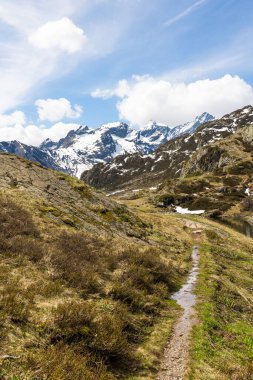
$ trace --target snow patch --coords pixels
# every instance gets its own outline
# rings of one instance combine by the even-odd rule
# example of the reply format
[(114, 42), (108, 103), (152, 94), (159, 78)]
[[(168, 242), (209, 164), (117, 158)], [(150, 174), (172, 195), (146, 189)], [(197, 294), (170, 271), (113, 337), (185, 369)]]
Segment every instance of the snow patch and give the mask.
[(176, 212), (182, 214), (192, 214), (199, 215), (204, 213), (206, 211), (204, 210), (196, 210), (192, 211), (187, 208), (183, 208), (179, 206), (176, 207)]

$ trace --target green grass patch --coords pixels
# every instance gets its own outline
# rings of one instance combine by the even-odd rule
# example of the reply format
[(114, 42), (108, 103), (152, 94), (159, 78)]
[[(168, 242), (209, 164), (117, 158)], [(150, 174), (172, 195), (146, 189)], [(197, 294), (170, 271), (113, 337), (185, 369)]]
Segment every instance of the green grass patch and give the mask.
[(199, 322), (193, 331), (189, 380), (197, 380), (232, 380), (249, 380), (253, 378), (253, 300), (252, 294), (253, 284), (252, 274), (253, 270), (252, 242), (243, 237), (239, 240), (240, 235), (228, 236), (226, 240), (222, 240), (217, 234), (208, 230), (206, 234), (209, 240), (201, 248), (200, 273), (196, 290), (198, 297), (197, 309)]

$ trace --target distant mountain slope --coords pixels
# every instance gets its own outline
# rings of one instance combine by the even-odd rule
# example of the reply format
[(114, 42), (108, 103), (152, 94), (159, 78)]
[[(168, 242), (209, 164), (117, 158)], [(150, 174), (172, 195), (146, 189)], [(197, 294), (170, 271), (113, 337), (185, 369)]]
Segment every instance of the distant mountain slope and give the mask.
[(9, 154), (14, 154), (16, 155), (38, 163), (45, 167), (51, 168), (52, 169), (64, 171), (64, 169), (59, 166), (55, 161), (51, 154), (46, 151), (36, 147), (24, 144), (14, 140), (15, 141), (5, 142), (0, 142), (0, 152), (11, 153)]
[(80, 126), (76, 131), (72, 130), (63, 138), (56, 142), (47, 139), (38, 147), (29, 146), (16, 141), (6, 142), (0, 143), (0, 151), (13, 153), (41, 164), (46, 167), (66, 172), (75, 176), (79, 177), (83, 171), (91, 168), (94, 164), (111, 162), (117, 156), (126, 153), (133, 153), (138, 152), (145, 155), (152, 153), (163, 143), (186, 132), (192, 133), (198, 126), (207, 121), (214, 119), (209, 113), (204, 113), (200, 116), (196, 117), (194, 121), (177, 126), (173, 128), (152, 121), (142, 128), (138, 130), (131, 128), (126, 123), (118, 122), (105, 124), (96, 129), (91, 129), (87, 126)]
[(226, 220), (237, 219), (238, 225), (240, 220), (249, 221), (253, 221), (252, 217), (253, 207), (253, 124), (238, 129), (237, 131), (222, 139), (211, 143), (197, 150), (183, 166), (180, 178), (168, 178), (162, 183), (156, 196), (157, 200), (163, 202), (167, 206), (182, 206), (191, 210), (204, 210), (209, 216), (226, 218)]
[[(140, 188), (157, 185), (167, 179), (176, 178), (186, 174), (192, 170), (193, 164), (190, 160), (192, 156), (203, 148), (230, 135), (244, 126), (253, 124), (253, 106), (248, 106), (222, 117), (222, 118), (210, 121), (198, 126), (193, 134), (188, 133), (170, 140), (162, 145), (152, 154), (145, 156), (139, 153), (117, 156), (111, 163), (95, 165), (92, 169), (83, 173), (82, 178), (95, 187), (110, 190), (129, 188)], [(188, 161), (188, 169), (184, 168)], [(210, 161), (210, 168), (214, 165)], [(209, 170), (207, 165), (205, 170)], [(202, 165), (202, 170), (204, 169), (204, 165)]]
[(83, 171), (92, 168), (94, 164), (111, 162), (116, 156), (127, 153), (133, 153), (138, 152), (145, 155), (152, 153), (163, 143), (176, 136), (178, 136), (187, 131), (191, 133), (200, 125), (205, 121), (215, 119), (210, 114), (204, 113), (193, 121), (173, 128), (152, 121), (139, 130), (134, 129), (125, 123), (117, 122), (106, 124), (96, 129), (91, 129), (87, 126), (82, 126), (76, 131), (72, 131), (64, 138), (57, 143), (47, 140), (39, 147), (49, 153), (54, 161), (66, 171), (71, 174), (79, 177)]

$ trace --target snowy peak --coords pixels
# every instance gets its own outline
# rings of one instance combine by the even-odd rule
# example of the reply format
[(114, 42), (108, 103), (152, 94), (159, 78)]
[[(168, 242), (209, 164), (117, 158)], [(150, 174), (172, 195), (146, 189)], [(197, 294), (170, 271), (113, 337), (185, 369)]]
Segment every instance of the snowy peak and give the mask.
[(152, 153), (161, 145), (172, 139), (185, 133), (193, 133), (196, 128), (207, 120), (214, 118), (206, 112), (190, 122), (173, 128), (169, 126), (155, 121), (151, 121), (138, 130), (131, 127), (127, 124), (123, 122), (115, 122), (104, 124), (97, 128), (92, 129), (85, 125), (80, 125), (76, 130), (72, 130), (63, 138), (56, 142), (50, 139), (46, 139), (38, 148), (28, 147), (23, 144), (0, 144), (0, 150), (5, 151), (16, 152), (20, 155), (27, 158), (31, 157), (46, 166), (52, 168), (56, 168), (75, 176), (79, 177), (83, 171), (91, 168), (98, 163), (106, 163), (110, 162), (117, 156), (129, 153), (139, 153), (143, 155), (147, 155)]
[(104, 163), (112, 161), (116, 156), (128, 153), (140, 153), (145, 155), (152, 153), (162, 144), (169, 140), (186, 132), (194, 131), (201, 123), (214, 118), (206, 112), (189, 123), (172, 128), (164, 124), (151, 121), (138, 130), (132, 128), (127, 124), (123, 122), (115, 122), (104, 124), (95, 129), (90, 129), (87, 125), (81, 126), (76, 130), (70, 131), (67, 136), (56, 143), (48, 139), (43, 142), (40, 148), (50, 154), (58, 166), (61, 166), (63, 170), (71, 174), (79, 177), (84, 170), (89, 170), (95, 163)]
[(129, 126), (125, 123), (121, 122), (115, 122), (111, 123), (108, 123), (103, 125), (99, 128), (97, 129), (100, 130), (103, 134), (103, 132), (107, 132), (118, 137), (122, 137), (123, 138), (127, 136), (130, 131), (131, 131)]
[[(75, 132), (76, 135), (81, 135), (85, 134), (90, 130), (88, 126), (86, 125), (82, 126), (80, 126)], [(73, 132), (72, 130), (70, 133)]]
[[(90, 170), (83, 173), (82, 179), (96, 187), (114, 191), (125, 187), (142, 188), (146, 186), (151, 186), (158, 185), (161, 181), (176, 178), (183, 174), (186, 175), (193, 168), (198, 173), (197, 165), (203, 171), (211, 171), (220, 159), (219, 153), (216, 148), (212, 149), (212, 144), (216, 144), (244, 128), (253, 124), (253, 107), (248, 106), (217, 119), (205, 112), (193, 121), (170, 129), (167, 137), (167, 141), (159, 146), (153, 154), (134, 154), (116, 157), (111, 163), (107, 163), (103, 165), (96, 165)], [(210, 156), (206, 162), (205, 156), (201, 156), (200, 162), (195, 165), (195, 157), (198, 152), (204, 151), (210, 149)], [(186, 162), (190, 162), (189, 167), (186, 166)], [(144, 144), (144, 139), (142, 139), (142, 144)]]
[(253, 106), (249, 105), (244, 107), (243, 108), (235, 111), (229, 114), (224, 115), (222, 118), (224, 120), (228, 120), (232, 122), (233, 122), (234, 125), (240, 124), (242, 120), (248, 122), (248, 123), (252, 122), (253, 112)]
[(209, 121), (211, 121), (215, 119), (215, 117), (210, 114), (206, 112), (205, 112), (199, 116), (196, 117), (193, 121), (189, 122), (186, 123), (180, 126), (175, 127), (176, 133), (177, 136), (184, 133), (193, 133), (196, 129), (196, 128), (205, 123)]
[(194, 121), (196, 123), (202, 124), (215, 119), (213, 115), (212, 115), (207, 112), (202, 113), (200, 116), (198, 116), (196, 117)]
[(141, 132), (147, 130), (162, 129), (160, 130), (165, 129), (170, 129), (166, 124), (158, 123), (152, 120), (150, 120), (147, 124), (141, 127), (140, 130)]
[(55, 147), (56, 147), (57, 143), (52, 141), (50, 138), (48, 138), (42, 142), (39, 147), (41, 149), (49, 149)]

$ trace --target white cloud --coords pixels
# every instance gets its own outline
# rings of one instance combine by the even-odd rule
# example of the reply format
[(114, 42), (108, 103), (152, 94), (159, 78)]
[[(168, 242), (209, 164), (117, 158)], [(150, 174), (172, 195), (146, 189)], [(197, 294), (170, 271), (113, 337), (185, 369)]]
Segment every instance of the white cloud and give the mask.
[[(1, 90), (0, 99), (0, 113), (4, 113), (21, 105), (30, 103), (41, 89), (46, 87), (51, 80), (55, 81), (64, 76), (71, 73), (79, 63), (83, 62), (82, 71), (85, 72), (85, 66), (90, 59), (97, 59), (110, 53), (116, 49), (119, 41), (133, 23), (137, 22), (139, 15), (133, 10), (140, 7), (139, 2), (126, 3), (119, 5), (114, 2), (108, 2), (108, 10), (110, 11), (106, 17), (99, 11), (105, 1), (77, 0), (45, 0), (41, 1), (19, 0), (0, 0), (0, 44), (1, 48), (0, 71), (0, 86)], [(55, 36), (51, 36), (50, 41), (43, 39), (38, 41), (44, 48), (35, 47), (29, 40), (43, 26), (52, 24), (56, 20), (61, 21), (66, 19), (73, 20), (63, 24), (68, 28), (68, 36), (60, 41), (63, 31), (57, 31), (57, 47), (55, 43)], [(89, 37), (89, 39), (78, 31), (83, 29), (85, 24), (85, 32)], [(80, 20), (81, 25), (75, 26), (76, 19)], [(75, 51), (77, 54), (69, 54)]]
[[(143, 125), (152, 119), (173, 126), (191, 120), (196, 116), (206, 111), (218, 117), (248, 104), (253, 104), (253, 91), (252, 87), (239, 77), (228, 74), (218, 79), (212, 80), (208, 79), (200, 80), (190, 83), (173, 83), (163, 78), (156, 78), (149, 76), (135, 77), (124, 86), (128, 89), (124, 94), (118, 95), (121, 99), (117, 105), (120, 117), (129, 120), (132, 124)], [(118, 94), (118, 85), (115, 89), (111, 90), (111, 94)], [(103, 97), (103, 92), (100, 96)]]
[(40, 120), (44, 121), (47, 120), (52, 122), (61, 120), (65, 118), (79, 118), (82, 113), (82, 107), (78, 105), (74, 105), (72, 108), (70, 101), (65, 98), (60, 98), (58, 99), (39, 99), (35, 102)]
[(49, 138), (54, 141), (58, 141), (61, 138), (65, 137), (68, 132), (73, 129), (77, 129), (79, 126), (79, 124), (73, 123), (64, 123), (60, 122), (53, 125), (49, 128), (45, 128), (45, 126), (41, 125), (29, 125), (25, 126), (20, 124), (14, 124), (8, 127), (0, 127), (0, 131), (1, 141), (7, 141), (16, 140), (26, 144), (31, 145), (37, 146), (43, 141), (47, 138)]
[(117, 87), (116, 87), (113, 89), (104, 89), (104, 90), (99, 88), (95, 90), (91, 93), (91, 96), (95, 98), (101, 98), (105, 100), (110, 98), (114, 96), (121, 97), (123, 97), (129, 93), (130, 88), (127, 80), (120, 80), (118, 83)]
[(20, 125), (24, 125), (26, 123), (26, 119), (25, 114), (21, 111), (16, 111), (8, 115), (4, 114), (0, 114), (0, 128), (3, 127), (7, 127), (18, 124)]
[(69, 18), (65, 17), (59, 20), (51, 22), (48, 22), (40, 27), (29, 36), (29, 42), (35, 47), (41, 49), (57, 49), (66, 52), (70, 54), (75, 53), (83, 49), (84, 45), (87, 43), (88, 39), (81, 28), (77, 27)]

